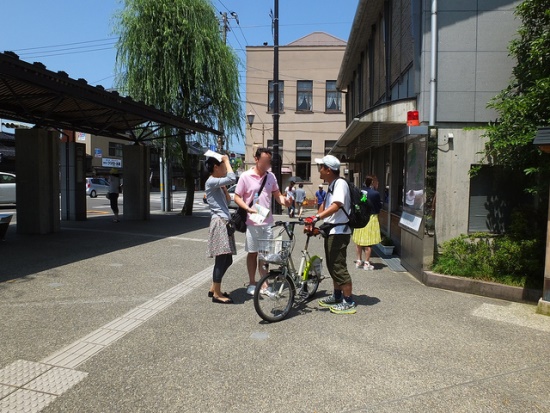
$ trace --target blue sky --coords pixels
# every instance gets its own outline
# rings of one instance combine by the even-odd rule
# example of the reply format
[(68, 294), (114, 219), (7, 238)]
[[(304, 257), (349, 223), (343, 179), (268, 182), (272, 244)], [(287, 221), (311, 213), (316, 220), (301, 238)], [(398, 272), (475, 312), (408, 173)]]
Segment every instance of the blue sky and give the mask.
[[(0, 51), (14, 50), (22, 59), (29, 62), (40, 61), (53, 71), (63, 70), (73, 78), (83, 78), (93, 85), (100, 84), (107, 88), (113, 87), (116, 50), (115, 46), (116, 38), (112, 35), (113, 15), (124, 3), (118, 0), (49, 0), (4, 1), (1, 8), (2, 22), (2, 35), (0, 39)], [(325, 31), (344, 40), (348, 39), (358, 0), (280, 0), (279, 10), (280, 18), (280, 44), (286, 44), (314, 31)], [(222, 12), (235, 11), (238, 15), (240, 25), (230, 19), (232, 29), (228, 34), (228, 42), (236, 51), (241, 61), (241, 98), (245, 100), (245, 55), (244, 48), (248, 45), (260, 45), (264, 42), (273, 43), (269, 13), (273, 6), (273, 0), (212, 0), (213, 7)], [(235, 141), (232, 149), (243, 153), (244, 143)]]

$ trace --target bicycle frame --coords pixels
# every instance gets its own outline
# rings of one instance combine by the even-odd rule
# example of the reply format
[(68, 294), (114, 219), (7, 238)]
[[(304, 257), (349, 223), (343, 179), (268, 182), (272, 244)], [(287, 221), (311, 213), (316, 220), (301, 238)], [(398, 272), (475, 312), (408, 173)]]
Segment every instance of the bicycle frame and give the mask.
[[(321, 259), (320, 257), (316, 256), (311, 256), (308, 250), (310, 238), (315, 235), (307, 234), (305, 246), (301, 251), (301, 255), (300, 264), (297, 272), (292, 256), (292, 252), (294, 247), (293, 245), (288, 255), (281, 267), (286, 267), (287, 270), (293, 281), (295, 287), (301, 282), (306, 281), (308, 278), (300, 279), (300, 277), (304, 272), (306, 266), (312, 259), (317, 257)], [(284, 225), (283, 228), (292, 242), (295, 242), (295, 238), (294, 229), (296, 222), (291, 222)], [(267, 270), (268, 264), (265, 264)]]
[[(295, 302), (302, 302), (314, 296), (321, 280), (324, 278), (322, 274), (322, 258), (316, 255), (311, 255), (308, 250), (310, 238), (319, 234), (319, 230), (312, 224), (301, 222), (287, 222), (279, 221), (274, 224), (273, 228), (280, 226), (284, 227), (273, 239), (259, 240), (267, 242), (259, 251), (264, 259), (262, 264), (267, 273), (260, 280), (254, 293), (254, 306), (256, 311), (261, 318), (269, 322), (275, 322), (284, 319)], [(301, 252), (301, 258), (298, 271), (294, 262), (292, 255), (296, 240), (294, 230), (295, 224), (306, 224), (304, 231), (307, 237), (305, 245)], [(281, 237), (284, 230), (288, 236), (288, 240)], [(269, 270), (269, 264), (276, 265), (276, 269)]]

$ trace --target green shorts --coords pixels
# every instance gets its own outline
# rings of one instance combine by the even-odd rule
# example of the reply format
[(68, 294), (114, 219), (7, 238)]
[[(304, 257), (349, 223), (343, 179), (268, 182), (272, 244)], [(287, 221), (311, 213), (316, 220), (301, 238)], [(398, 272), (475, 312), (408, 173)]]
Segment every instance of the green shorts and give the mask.
[(336, 235), (330, 235), (324, 239), (324, 245), (326, 260), (326, 266), (332, 278), (337, 285), (342, 285), (351, 283), (351, 277), (347, 269), (347, 246), (350, 244), (351, 234), (338, 234)]

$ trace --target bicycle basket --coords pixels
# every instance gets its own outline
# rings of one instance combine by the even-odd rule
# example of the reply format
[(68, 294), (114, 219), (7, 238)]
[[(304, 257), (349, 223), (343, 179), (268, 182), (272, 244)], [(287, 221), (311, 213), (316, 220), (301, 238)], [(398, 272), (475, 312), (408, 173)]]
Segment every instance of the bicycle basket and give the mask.
[(290, 240), (274, 239), (264, 239), (259, 241), (259, 259), (265, 261), (263, 262), (270, 263), (280, 265), (284, 264), (286, 260), (287, 260), (291, 253), (292, 241)]

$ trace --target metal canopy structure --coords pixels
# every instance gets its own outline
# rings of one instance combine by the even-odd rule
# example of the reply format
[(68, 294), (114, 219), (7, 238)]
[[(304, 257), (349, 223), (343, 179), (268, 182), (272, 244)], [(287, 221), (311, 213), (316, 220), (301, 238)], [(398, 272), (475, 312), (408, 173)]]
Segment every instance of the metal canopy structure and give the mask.
[(155, 132), (164, 127), (168, 127), (192, 132), (222, 135), (219, 131), (191, 120), (181, 118), (121, 95), (117, 92), (106, 91), (102, 86), (90, 86), (84, 78), (76, 80), (69, 77), (67, 73), (49, 71), (42, 63), (36, 62), (32, 64), (23, 61), (13, 52), (0, 53), (0, 117), (34, 124), (38, 127), (48, 127), (71, 130), (139, 142), (156, 139)]

